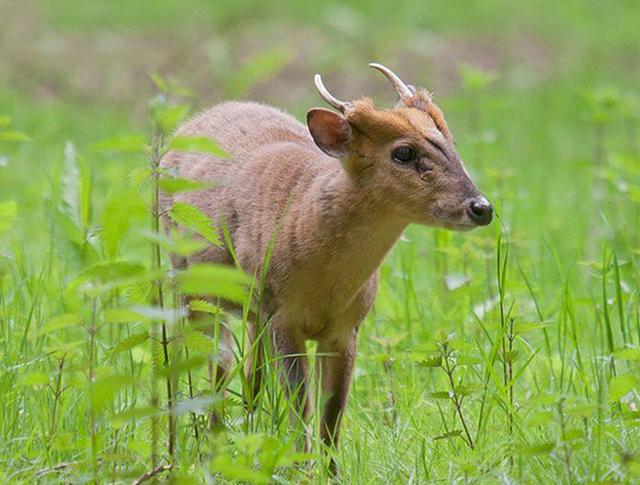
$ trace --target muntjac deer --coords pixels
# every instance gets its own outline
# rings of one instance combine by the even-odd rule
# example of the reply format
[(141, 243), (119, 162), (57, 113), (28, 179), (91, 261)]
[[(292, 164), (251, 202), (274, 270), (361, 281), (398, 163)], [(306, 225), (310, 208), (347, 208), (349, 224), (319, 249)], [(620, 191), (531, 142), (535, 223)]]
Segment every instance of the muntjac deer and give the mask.
[[(211, 247), (177, 264), (204, 262), (239, 265), (248, 274), (260, 274), (267, 252), (271, 250), (258, 319), (267, 324), (272, 346), (281, 357), (283, 378), (291, 395), (296, 397), (300, 414), (308, 418), (311, 411), (309, 373), (304, 340), (317, 340), (323, 391), (326, 395), (321, 427), (322, 440), (329, 445), (337, 445), (341, 416), (346, 404), (354, 368), (358, 328), (373, 304), (377, 290), (379, 265), (405, 228), (412, 223), (466, 230), (492, 222), (492, 207), (471, 180), (457, 152), (445, 119), (428, 91), (407, 85), (393, 72), (380, 64), (370, 64), (390, 81), (400, 98), (394, 109), (379, 109), (369, 97), (349, 102), (340, 101), (325, 88), (318, 74), (314, 82), (322, 98), (338, 112), (313, 107), (307, 114), (305, 126), (276, 108), (250, 102), (225, 102), (199, 114), (179, 127), (178, 135), (210, 137), (231, 155), (223, 160), (209, 154), (168, 152), (161, 165), (174, 170), (180, 177), (215, 182), (214, 188), (163, 197), (164, 210), (177, 200), (196, 205), (212, 219), (221, 233), (225, 225), (231, 247)], [(259, 387), (261, 363), (254, 361), (246, 367), (259, 373), (251, 378)], [(250, 327), (250, 338), (255, 338), (257, 329)], [(223, 362), (218, 372), (224, 372), (226, 366)], [(263, 358), (258, 351), (251, 358)]]

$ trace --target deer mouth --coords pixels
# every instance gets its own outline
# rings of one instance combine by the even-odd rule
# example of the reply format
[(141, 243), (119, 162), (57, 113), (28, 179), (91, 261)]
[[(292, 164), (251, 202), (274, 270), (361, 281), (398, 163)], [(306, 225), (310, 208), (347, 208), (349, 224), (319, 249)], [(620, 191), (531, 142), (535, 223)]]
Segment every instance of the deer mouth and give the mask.
[(481, 196), (461, 204), (454, 206), (437, 205), (433, 208), (432, 212), (434, 219), (434, 225), (440, 226), (455, 231), (469, 231), (476, 228), (490, 224), (493, 218), (493, 209), (485, 197)]
[(469, 231), (478, 226), (467, 216), (465, 209), (459, 208), (446, 208), (441, 206), (437, 206), (432, 210), (433, 218), (434, 218), (433, 225), (439, 226), (450, 230), (459, 231)]
[(471, 222), (462, 221), (456, 222), (445, 221), (441, 224), (444, 228), (455, 231), (460, 232), (467, 232), (472, 230), (478, 227), (477, 225)]

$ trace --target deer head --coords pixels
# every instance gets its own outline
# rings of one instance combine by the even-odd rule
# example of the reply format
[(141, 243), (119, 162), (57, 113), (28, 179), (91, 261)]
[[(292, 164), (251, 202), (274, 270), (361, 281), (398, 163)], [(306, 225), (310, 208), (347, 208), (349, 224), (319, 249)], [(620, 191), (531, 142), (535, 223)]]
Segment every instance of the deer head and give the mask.
[(473, 182), (456, 150), (453, 138), (441, 111), (433, 101), (430, 92), (405, 84), (394, 72), (379, 64), (373, 63), (369, 66), (382, 72), (400, 97), (396, 106), (388, 110), (378, 108), (370, 98), (363, 98), (350, 102), (340, 101), (327, 90), (318, 74), (314, 77), (319, 94), (339, 113), (321, 108), (311, 109), (307, 114), (307, 125), (316, 145), (329, 156), (339, 159), (346, 172), (353, 182), (396, 215), (409, 222), (445, 227), (457, 230), (468, 230), (492, 221), (492, 207)]

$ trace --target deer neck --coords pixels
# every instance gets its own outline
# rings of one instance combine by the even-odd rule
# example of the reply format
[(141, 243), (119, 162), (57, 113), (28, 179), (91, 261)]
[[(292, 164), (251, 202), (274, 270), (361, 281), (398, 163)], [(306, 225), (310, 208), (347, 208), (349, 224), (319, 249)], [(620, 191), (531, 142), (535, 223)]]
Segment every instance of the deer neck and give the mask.
[(307, 202), (312, 205), (309, 237), (315, 246), (312, 256), (316, 265), (322, 268), (336, 290), (347, 298), (359, 290), (378, 268), (386, 255), (409, 223), (395, 215), (385, 199), (385, 194), (370, 187), (341, 169), (319, 178), (314, 185)]

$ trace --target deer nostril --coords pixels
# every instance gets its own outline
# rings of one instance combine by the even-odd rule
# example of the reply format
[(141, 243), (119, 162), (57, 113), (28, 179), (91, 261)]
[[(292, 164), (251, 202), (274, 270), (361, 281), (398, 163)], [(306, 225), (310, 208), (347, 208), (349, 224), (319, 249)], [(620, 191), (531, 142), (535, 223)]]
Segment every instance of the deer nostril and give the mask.
[(468, 208), (468, 214), (472, 221), (478, 225), (488, 225), (492, 220), (493, 209), (489, 202), (484, 197), (480, 197), (480, 198), (472, 200)]

